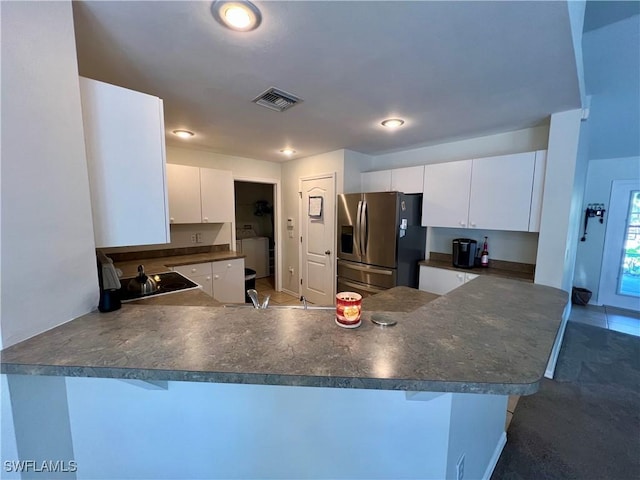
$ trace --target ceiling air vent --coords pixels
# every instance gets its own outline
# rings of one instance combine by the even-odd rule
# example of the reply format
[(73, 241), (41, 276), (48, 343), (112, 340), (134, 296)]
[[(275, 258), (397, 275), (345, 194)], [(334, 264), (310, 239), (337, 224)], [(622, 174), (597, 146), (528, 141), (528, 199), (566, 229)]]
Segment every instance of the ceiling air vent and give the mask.
[(257, 104), (279, 112), (285, 111), (298, 103), (302, 102), (302, 100), (290, 94), (278, 89), (272, 87), (267, 90), (254, 99), (253, 102)]

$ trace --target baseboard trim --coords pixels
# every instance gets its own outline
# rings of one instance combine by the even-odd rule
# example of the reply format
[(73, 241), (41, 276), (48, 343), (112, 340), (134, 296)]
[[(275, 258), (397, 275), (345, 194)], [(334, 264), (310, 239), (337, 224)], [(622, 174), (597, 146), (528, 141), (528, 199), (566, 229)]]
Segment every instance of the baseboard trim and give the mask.
[(507, 437), (506, 432), (503, 432), (499, 439), (493, 454), (490, 460), (486, 470), (482, 478), (484, 480), (489, 480), (497, 464), (504, 447), (507, 441)]
[(282, 292), (295, 297), (298, 298), (300, 297), (299, 293), (295, 292), (292, 291), (284, 288), (281, 289)]

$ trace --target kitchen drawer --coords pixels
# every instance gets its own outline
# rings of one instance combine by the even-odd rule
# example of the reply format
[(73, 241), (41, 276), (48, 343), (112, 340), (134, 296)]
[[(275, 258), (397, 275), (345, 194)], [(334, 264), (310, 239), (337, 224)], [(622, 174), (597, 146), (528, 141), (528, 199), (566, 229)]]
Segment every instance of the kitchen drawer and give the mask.
[(178, 272), (193, 280), (195, 276), (210, 275), (212, 274), (211, 263), (207, 262), (208, 263), (199, 263), (173, 267), (173, 270)]
[(242, 269), (244, 274), (244, 259), (231, 259), (233, 260), (217, 261), (211, 263), (212, 269), (212, 273), (221, 273), (226, 271), (229, 269)]

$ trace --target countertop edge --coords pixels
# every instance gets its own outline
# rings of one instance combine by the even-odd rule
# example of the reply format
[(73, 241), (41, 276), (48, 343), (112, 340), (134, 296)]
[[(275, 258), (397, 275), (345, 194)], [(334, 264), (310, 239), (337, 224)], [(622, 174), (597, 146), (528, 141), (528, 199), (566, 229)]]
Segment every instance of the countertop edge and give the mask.
[(532, 383), (503, 384), (497, 383), (480, 383), (456, 381), (430, 381), (344, 377), (335, 377), (249, 373), (213, 372), (107, 367), (40, 365), (12, 363), (1, 363), (0, 373), (8, 375), (24, 375), (57, 376), (85, 378), (105, 378), (127, 380), (162, 381), (248, 384), (278, 386), (291, 386), (403, 391), (412, 392), (433, 392), (508, 395), (530, 395), (539, 391), (540, 379)]

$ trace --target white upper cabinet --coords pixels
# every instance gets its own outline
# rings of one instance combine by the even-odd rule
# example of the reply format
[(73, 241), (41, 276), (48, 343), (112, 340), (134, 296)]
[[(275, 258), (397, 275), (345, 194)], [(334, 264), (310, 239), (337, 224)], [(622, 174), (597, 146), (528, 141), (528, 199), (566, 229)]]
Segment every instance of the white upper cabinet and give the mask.
[(233, 222), (235, 217), (234, 194), (234, 184), (232, 172), (223, 170), (201, 168), (200, 173), (201, 189), (202, 223), (218, 223)]
[(232, 172), (228, 171), (172, 164), (167, 164), (167, 171), (169, 194), (169, 204), (170, 222), (176, 224), (207, 223), (225, 223), (234, 221), (234, 192)]
[(415, 167), (410, 167), (369, 172), (365, 172), (361, 174), (361, 191), (366, 193), (371, 192), (396, 191), (406, 193), (423, 193), (423, 176), (424, 166), (417, 166)]
[(429, 165), (425, 165), (422, 226), (461, 228), (474, 228), (490, 230), (525, 231), (538, 231), (541, 213), (546, 151), (538, 151)]
[(544, 181), (546, 170), (546, 162), (547, 150), (536, 151), (532, 196), (531, 201), (531, 208), (529, 224), (529, 232), (539, 232), (540, 228), (541, 215), (542, 211), (542, 204), (544, 188)]
[(528, 231), (535, 162), (535, 152), (524, 153), (477, 159), (473, 159), (468, 227), (473, 228), (496, 230)]
[(362, 192), (366, 193), (371, 192), (376, 192), (391, 191), (391, 170), (385, 170), (381, 171), (365, 172), (361, 174), (361, 182)]
[(391, 169), (391, 191), (396, 191), (409, 194), (414, 193), (423, 193), (423, 186), (424, 166), (416, 166), (414, 167), (410, 167), (395, 169)]
[(424, 186), (422, 220), (422, 226), (447, 227), (456, 228), (467, 227), (468, 219), (472, 164), (472, 160), (425, 165), (424, 170)]
[(173, 164), (166, 164), (167, 172), (168, 190), (170, 222), (178, 224), (185, 223), (201, 223), (201, 215), (200, 174), (200, 169), (197, 167), (186, 166)]
[(97, 247), (110, 247), (169, 243), (169, 234), (165, 168), (165, 149), (163, 103), (159, 98), (101, 82), (80, 77), (80, 87), (95, 239)]

